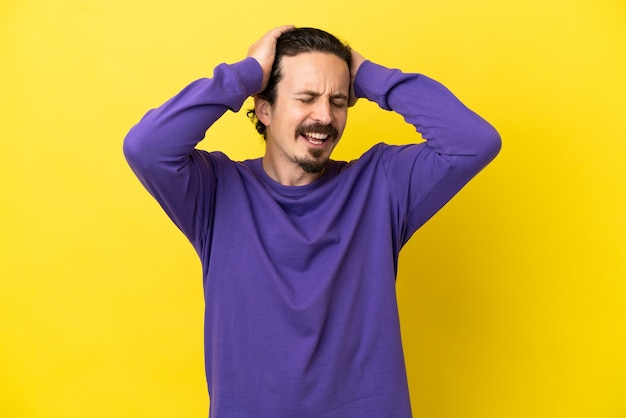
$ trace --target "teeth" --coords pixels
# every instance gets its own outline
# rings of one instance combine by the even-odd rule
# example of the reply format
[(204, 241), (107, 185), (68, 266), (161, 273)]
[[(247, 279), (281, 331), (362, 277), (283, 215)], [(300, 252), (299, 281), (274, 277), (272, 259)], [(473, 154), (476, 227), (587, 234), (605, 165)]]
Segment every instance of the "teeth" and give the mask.
[(310, 138), (321, 140), (324, 140), (328, 138), (328, 136), (327, 134), (315, 133), (306, 133), (305, 135)]

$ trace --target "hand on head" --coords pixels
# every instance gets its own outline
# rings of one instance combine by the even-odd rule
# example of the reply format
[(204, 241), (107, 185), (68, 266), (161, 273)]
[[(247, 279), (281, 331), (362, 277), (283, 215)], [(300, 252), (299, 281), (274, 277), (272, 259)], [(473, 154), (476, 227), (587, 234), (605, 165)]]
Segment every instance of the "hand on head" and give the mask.
[[(276, 51), (276, 43), (279, 37), (284, 33), (295, 28), (295, 25), (285, 25), (272, 29), (266, 33), (249, 48), (247, 56), (256, 59), (259, 63), (263, 72), (263, 79), (261, 91), (265, 90), (272, 71), (272, 66), (274, 62)], [(361, 64), (365, 61), (364, 57), (354, 50), (352, 50), (352, 58), (350, 68), (351, 83), (350, 90), (349, 106), (353, 106), (357, 100), (355, 95), (353, 86), (356, 75)]]
[(350, 67), (350, 74), (351, 78), (350, 85), (350, 94), (348, 106), (352, 106), (356, 103), (357, 99), (354, 90), (354, 83), (358, 70), (361, 65), (366, 59), (352, 48), (352, 59)]
[(266, 33), (248, 49), (248, 57), (252, 57), (258, 61), (263, 71), (263, 81), (261, 91), (263, 91), (267, 85), (271, 72), (275, 56), (277, 39), (285, 32), (296, 27), (292, 25), (285, 25), (276, 28)]

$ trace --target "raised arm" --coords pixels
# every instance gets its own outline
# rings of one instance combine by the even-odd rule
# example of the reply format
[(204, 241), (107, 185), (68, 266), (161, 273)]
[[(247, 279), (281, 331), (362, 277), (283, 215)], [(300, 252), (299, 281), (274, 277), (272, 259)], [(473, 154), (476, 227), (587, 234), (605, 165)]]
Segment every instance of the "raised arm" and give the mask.
[(427, 142), (395, 148), (388, 153), (386, 164), (389, 179), (406, 209), (407, 225), (405, 240), (437, 211), (496, 156), (501, 146), (501, 140), (497, 131), (491, 125), (465, 105), (440, 83), (421, 74), (405, 73), (396, 69), (389, 69), (357, 57), (362, 62), (354, 76), (354, 95), (376, 102), (383, 109), (397, 112), (420, 133)]
[(195, 81), (161, 106), (148, 112), (130, 131), (125, 138), (123, 148), (127, 161), (141, 182), (160, 204), (174, 222), (192, 242), (200, 239), (204, 217), (211, 213), (213, 190), (215, 186), (215, 174), (209, 155), (194, 148), (203, 139), (208, 128), (228, 110), (238, 111), (248, 97), (261, 91), (267, 81), (273, 60), (276, 38), (291, 26), (283, 26), (267, 33), (251, 47), (245, 60), (230, 65), (222, 64), (215, 68), (213, 77)]

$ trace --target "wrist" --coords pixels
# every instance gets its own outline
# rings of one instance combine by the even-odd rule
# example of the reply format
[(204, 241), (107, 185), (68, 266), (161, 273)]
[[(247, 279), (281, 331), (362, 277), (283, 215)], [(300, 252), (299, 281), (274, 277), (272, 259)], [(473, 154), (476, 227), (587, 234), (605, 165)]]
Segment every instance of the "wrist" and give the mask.
[(243, 60), (230, 65), (233, 71), (234, 71), (243, 87), (247, 97), (252, 96), (260, 92), (263, 86), (263, 71), (259, 62), (253, 57), (249, 56)]

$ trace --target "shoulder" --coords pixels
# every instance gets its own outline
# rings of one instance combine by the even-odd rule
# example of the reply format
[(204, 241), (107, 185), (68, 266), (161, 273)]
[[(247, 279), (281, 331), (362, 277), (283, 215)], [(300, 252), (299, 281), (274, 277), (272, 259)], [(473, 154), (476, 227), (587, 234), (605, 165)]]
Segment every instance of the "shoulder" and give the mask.
[(393, 160), (393, 155), (400, 151), (404, 147), (382, 143), (378, 143), (367, 150), (359, 157), (348, 162), (340, 161), (332, 161), (328, 168), (331, 177), (337, 177), (339, 181), (346, 181), (350, 183), (352, 177), (354, 183), (353, 186), (358, 183), (372, 184), (370, 182), (381, 180), (386, 177), (386, 172), (391, 160)]
[(256, 166), (260, 159), (241, 161), (237, 161), (232, 159), (226, 154), (220, 151), (208, 151), (195, 149), (191, 157), (191, 164), (197, 167), (208, 175), (215, 178), (219, 182), (233, 182), (238, 178), (255, 177)]
[(418, 154), (423, 145), (421, 144), (391, 145), (384, 143), (378, 143), (363, 153), (360, 157), (345, 164), (344, 169), (359, 166), (370, 167), (377, 163), (387, 165), (394, 160), (400, 155), (405, 154)]

